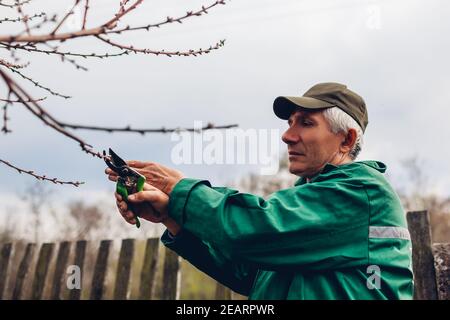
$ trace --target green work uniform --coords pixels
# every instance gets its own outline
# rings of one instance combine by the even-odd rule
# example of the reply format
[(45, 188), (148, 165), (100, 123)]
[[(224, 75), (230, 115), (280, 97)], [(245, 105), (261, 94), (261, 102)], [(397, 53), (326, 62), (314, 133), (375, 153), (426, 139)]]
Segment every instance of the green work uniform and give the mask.
[(413, 299), (413, 276), (411, 262), (411, 244), (403, 208), (398, 197), (383, 175), (387, 167), (383, 163), (375, 161), (360, 161), (337, 166), (327, 164), (320, 173), (308, 182), (301, 177), (293, 187), (275, 192), (268, 199), (227, 188), (212, 187), (208, 181), (184, 178), (175, 186), (170, 196), (169, 215), (183, 228), (175, 238), (166, 230), (161, 239), (164, 244), (192, 263), (196, 267), (231, 289), (252, 299)]

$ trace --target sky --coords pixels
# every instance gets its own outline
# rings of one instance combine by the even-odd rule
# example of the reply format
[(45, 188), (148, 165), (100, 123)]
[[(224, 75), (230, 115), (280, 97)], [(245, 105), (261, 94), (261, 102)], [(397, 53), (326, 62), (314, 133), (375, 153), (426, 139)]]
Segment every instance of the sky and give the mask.
[[(448, 169), (450, 128), (447, 124), (450, 117), (450, 82), (449, 63), (450, 2), (442, 0), (381, 0), (375, 1), (353, 0), (248, 0), (230, 2), (210, 10), (208, 15), (194, 18), (156, 30), (124, 34), (113, 38), (122, 43), (144, 48), (174, 50), (205, 48), (225, 38), (225, 46), (207, 55), (195, 57), (167, 57), (148, 55), (132, 55), (100, 60), (79, 60), (89, 71), (80, 71), (56, 58), (31, 54), (22, 57), (31, 64), (23, 72), (54, 90), (72, 96), (70, 100), (49, 96), (41, 105), (58, 118), (67, 122), (104, 126), (131, 126), (140, 128), (193, 127), (195, 121), (211, 122), (217, 125), (236, 124), (242, 129), (284, 131), (288, 123), (275, 117), (272, 110), (273, 99), (281, 95), (301, 95), (318, 82), (341, 82), (365, 98), (369, 114), (369, 124), (365, 134), (365, 142), (359, 160), (375, 159), (387, 164), (389, 174), (399, 185), (407, 184), (401, 162), (412, 157), (418, 158), (429, 181), (428, 190), (448, 197), (450, 188), (450, 173)], [(20, 167), (63, 180), (85, 181), (82, 187), (48, 185), (58, 198), (66, 200), (81, 199), (94, 202), (113, 192), (115, 186), (105, 179), (103, 162), (82, 152), (77, 144), (42, 124), (19, 104), (9, 109), (11, 135), (0, 135), (0, 157)], [(218, 165), (194, 164), (174, 165), (171, 156), (175, 143), (169, 134), (113, 134), (80, 130), (74, 132), (99, 150), (111, 147), (123, 158), (156, 161), (181, 170), (186, 176), (209, 179), (214, 185), (223, 185), (261, 168), (256, 165)], [(124, 21), (132, 25), (140, 25), (182, 15), (188, 10), (198, 9), (212, 1), (159, 1), (147, 1)], [(34, 179), (2, 165), (0, 169), (0, 198), (5, 200), (0, 210), (7, 214)], [(104, 0), (93, 4), (87, 26), (93, 26), (107, 20), (117, 9), (117, 1)], [(93, 39), (79, 39), (61, 47), (73, 51), (106, 53), (116, 51)], [(70, 7), (73, 2), (40, 0), (36, 7), (29, 7), (29, 12), (60, 12)], [(20, 79), (20, 84), (36, 97), (48, 96), (45, 92)], [(19, 31), (4, 23), (0, 27), (0, 35)], [(15, 17), (7, 8), (0, 8), (0, 16)], [(62, 30), (67, 32), (77, 20), (69, 20)], [(280, 155), (286, 150), (280, 138), (278, 142)], [(4, 93), (4, 84), (0, 84), (0, 92)], [(0, 57), (7, 58), (6, 52), (2, 51)]]

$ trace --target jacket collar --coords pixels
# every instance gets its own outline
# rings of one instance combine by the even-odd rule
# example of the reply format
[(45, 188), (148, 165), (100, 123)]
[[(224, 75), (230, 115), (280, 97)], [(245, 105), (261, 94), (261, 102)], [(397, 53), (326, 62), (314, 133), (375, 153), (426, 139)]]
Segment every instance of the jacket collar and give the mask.
[[(369, 161), (360, 161), (348, 163), (340, 166), (337, 166), (330, 163), (327, 163), (323, 168), (321, 172), (312, 178), (311, 177), (310, 182), (314, 182), (318, 177), (322, 175), (330, 172), (338, 168), (342, 168), (348, 166), (356, 164), (361, 164), (366, 165), (382, 173), (386, 171), (387, 166), (383, 163), (379, 161), (371, 160), (367, 160)], [(306, 178), (305, 177), (301, 177), (295, 182), (294, 186), (297, 186), (302, 185), (308, 183)]]

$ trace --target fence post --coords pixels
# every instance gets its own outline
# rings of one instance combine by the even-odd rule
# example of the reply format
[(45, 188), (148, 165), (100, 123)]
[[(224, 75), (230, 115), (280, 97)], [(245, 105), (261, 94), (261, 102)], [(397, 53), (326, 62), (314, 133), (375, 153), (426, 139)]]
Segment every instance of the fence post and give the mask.
[(3, 292), (7, 282), (7, 274), (10, 257), (12, 249), (12, 243), (4, 243), (2, 247), (0, 255), (0, 301), (3, 297)]
[(61, 299), (60, 293), (61, 289), (61, 284), (65, 277), (65, 272), (66, 270), (70, 247), (70, 242), (66, 241), (60, 243), (58, 251), (57, 259), (54, 273), (54, 277), (53, 282), (51, 294), (51, 299), (56, 300)]
[(139, 299), (143, 299), (147, 300), (152, 299), (155, 286), (155, 277), (158, 260), (159, 256), (158, 252), (159, 244), (159, 238), (147, 238), (144, 260), (143, 266), (141, 271), (140, 282), (140, 288)]
[(103, 296), (104, 292), (104, 282), (106, 274), (107, 268), (107, 262), (109, 254), (110, 247), (112, 240), (101, 240), (100, 247), (98, 253), (93, 276), (90, 297), (91, 300), (101, 300)]
[(163, 276), (163, 290), (161, 300), (175, 300), (179, 299), (180, 272), (179, 267), (180, 269), (180, 262), (178, 254), (171, 250), (167, 248), (165, 250), (165, 256)]
[(33, 281), (32, 288), (31, 299), (37, 300), (41, 299), (46, 281), (47, 274), (53, 251), (54, 243), (44, 243), (41, 247), (38, 260), (36, 265), (35, 272), (35, 276)]
[(439, 243), (433, 245), (433, 250), (435, 265), (436, 273), (436, 277), (438, 296), (439, 300), (450, 300), (450, 243)]
[(431, 245), (431, 232), (428, 211), (415, 211), (407, 213), (407, 221), (411, 236), (414, 279), (414, 300), (437, 300), (436, 278), (433, 255)]
[(21, 298), (24, 280), (29, 270), (29, 268), (35, 249), (35, 244), (33, 243), (28, 243), (26, 247), (24, 255), (19, 266), (18, 272), (17, 272), (15, 284), (13, 292), (12, 297), (13, 300), (17, 300)]
[[(85, 240), (81, 240), (76, 242), (75, 255), (74, 264), (79, 267), (81, 279), (80, 280), (81, 284), (83, 283), (82, 278), (83, 280), (83, 268), (86, 249), (87, 242)], [(70, 290), (69, 299), (72, 300), (79, 300), (81, 296), (81, 288), (79, 289), (75, 289), (75, 288)]]
[(127, 299), (128, 293), (128, 287), (130, 278), (130, 274), (131, 266), (134, 250), (134, 239), (123, 239), (122, 242), (117, 270), (114, 294), (114, 300), (123, 300)]

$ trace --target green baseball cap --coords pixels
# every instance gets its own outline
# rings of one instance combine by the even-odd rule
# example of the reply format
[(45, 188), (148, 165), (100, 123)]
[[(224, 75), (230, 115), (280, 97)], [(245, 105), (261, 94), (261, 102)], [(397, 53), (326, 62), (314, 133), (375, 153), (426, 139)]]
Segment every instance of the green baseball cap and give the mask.
[(276, 98), (273, 104), (273, 108), (276, 116), (282, 119), (287, 120), (295, 109), (299, 108), (310, 109), (321, 109), (333, 107), (338, 107), (353, 118), (361, 127), (364, 133), (368, 123), (368, 115), (365, 102), (362, 97), (347, 88), (347, 86), (339, 83), (320, 83), (315, 85), (311, 88), (301, 97), (285, 96), (281, 96)]

